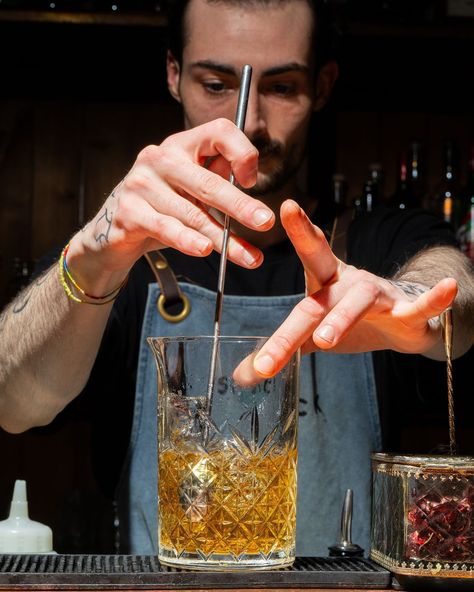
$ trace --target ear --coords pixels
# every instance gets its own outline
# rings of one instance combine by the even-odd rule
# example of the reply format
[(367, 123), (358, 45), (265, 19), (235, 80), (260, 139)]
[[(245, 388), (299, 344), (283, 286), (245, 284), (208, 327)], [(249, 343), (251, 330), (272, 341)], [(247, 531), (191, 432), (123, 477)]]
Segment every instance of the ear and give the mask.
[(178, 62), (175, 58), (170, 51), (168, 51), (166, 61), (167, 74), (167, 78), (168, 88), (170, 93), (174, 99), (181, 103), (181, 99), (179, 91), (180, 71), (180, 67)]
[(325, 106), (329, 99), (334, 85), (339, 75), (339, 69), (338, 64), (334, 61), (330, 61), (323, 65), (318, 74), (316, 82), (316, 90), (313, 108), (314, 111), (319, 111)]

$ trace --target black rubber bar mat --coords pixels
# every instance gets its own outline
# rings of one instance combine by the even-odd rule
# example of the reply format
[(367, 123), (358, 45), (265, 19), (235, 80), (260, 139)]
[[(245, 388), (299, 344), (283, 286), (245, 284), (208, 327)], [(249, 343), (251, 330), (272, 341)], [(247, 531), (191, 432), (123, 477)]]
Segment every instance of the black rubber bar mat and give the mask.
[(230, 572), (214, 571), (187, 571), (162, 566), (154, 556), (106, 555), (0, 555), (0, 589), (44, 590), (101, 589), (163, 589), (167, 588), (186, 589), (253, 588), (360, 588), (383, 589), (390, 587), (391, 573), (368, 559), (354, 558), (298, 558), (292, 567), (279, 570)]

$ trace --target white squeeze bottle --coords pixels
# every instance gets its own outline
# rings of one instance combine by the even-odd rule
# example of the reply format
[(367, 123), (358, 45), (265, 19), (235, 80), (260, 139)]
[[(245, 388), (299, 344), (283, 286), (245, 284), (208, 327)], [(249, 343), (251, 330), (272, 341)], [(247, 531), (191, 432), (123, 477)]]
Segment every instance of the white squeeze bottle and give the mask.
[(31, 520), (28, 515), (28, 504), (26, 494), (26, 481), (16, 479), (9, 516), (6, 520), (0, 521), (0, 553), (5, 554), (42, 554), (55, 553), (52, 548), (52, 529), (41, 523)]

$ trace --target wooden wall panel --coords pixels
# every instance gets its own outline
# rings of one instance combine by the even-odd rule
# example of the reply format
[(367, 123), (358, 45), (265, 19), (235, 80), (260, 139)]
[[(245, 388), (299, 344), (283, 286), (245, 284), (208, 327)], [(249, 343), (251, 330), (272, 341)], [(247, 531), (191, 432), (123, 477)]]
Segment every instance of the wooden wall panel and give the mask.
[(31, 223), (32, 227), (32, 238), (31, 253), (34, 258), (38, 258), (53, 247), (63, 244), (78, 226), (79, 187), (81, 160), (81, 145), (83, 121), (83, 108), (80, 104), (70, 103), (46, 103), (36, 103), (35, 112), (34, 185)]
[(11, 298), (16, 290), (13, 262), (17, 258), (27, 264), (30, 258), (30, 251), (31, 231), (30, 224), (33, 176), (33, 109), (31, 104), (27, 102), (4, 101), (0, 105), (0, 303)]
[(368, 167), (370, 163), (377, 162), (379, 158), (378, 139), (379, 114), (375, 112), (343, 112), (337, 114), (336, 126), (337, 142), (336, 172), (345, 174), (348, 184), (348, 197), (351, 202), (361, 192), (368, 173)]
[(84, 167), (83, 173), (84, 187), (85, 221), (92, 217), (117, 183), (125, 176), (132, 166), (140, 150), (150, 144), (158, 144), (166, 137), (179, 129), (181, 118), (179, 107), (167, 104), (100, 104), (94, 103), (87, 105), (85, 120), (85, 133), (83, 149)]
[(424, 144), (426, 140), (427, 122), (427, 117), (425, 113), (399, 112), (379, 113), (379, 121), (377, 143), (377, 160), (382, 164), (385, 177), (384, 195), (388, 199), (394, 194), (398, 175), (399, 157), (401, 153), (407, 151), (412, 141), (419, 140)]
[(81, 182), (84, 189), (84, 218), (80, 220), (82, 224), (94, 216), (97, 211), (118, 182), (125, 176), (132, 163), (130, 144), (130, 138), (132, 123), (132, 108), (127, 104), (90, 103), (85, 108), (85, 125), (83, 149), (83, 160), (84, 164)]

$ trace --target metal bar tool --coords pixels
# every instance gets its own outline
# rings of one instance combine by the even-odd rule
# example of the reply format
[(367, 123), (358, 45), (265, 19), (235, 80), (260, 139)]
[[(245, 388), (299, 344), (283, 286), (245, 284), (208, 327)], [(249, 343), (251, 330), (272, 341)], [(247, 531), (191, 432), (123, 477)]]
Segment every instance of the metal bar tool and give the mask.
[[(218, 338), (220, 334), (220, 328), (222, 312), (222, 303), (223, 299), (227, 258), (229, 236), (230, 232), (230, 216), (225, 213), (224, 223), (223, 240), (220, 260), (217, 291), (214, 324), (214, 338), (211, 359), (207, 398), (207, 410), (210, 414), (212, 407), (212, 401), (218, 351)], [(236, 113), (235, 124), (242, 131), (244, 131), (245, 123), (252, 72), (252, 67), (249, 65), (244, 65), (242, 71), (239, 94)], [(232, 171), (228, 180), (233, 186), (235, 181)]]
[(352, 542), (352, 524), (353, 502), (353, 493), (352, 489), (347, 489), (344, 501), (341, 518), (341, 523), (340, 538), (337, 543), (329, 547), (329, 556), (348, 557), (363, 557), (364, 550), (358, 545)]

